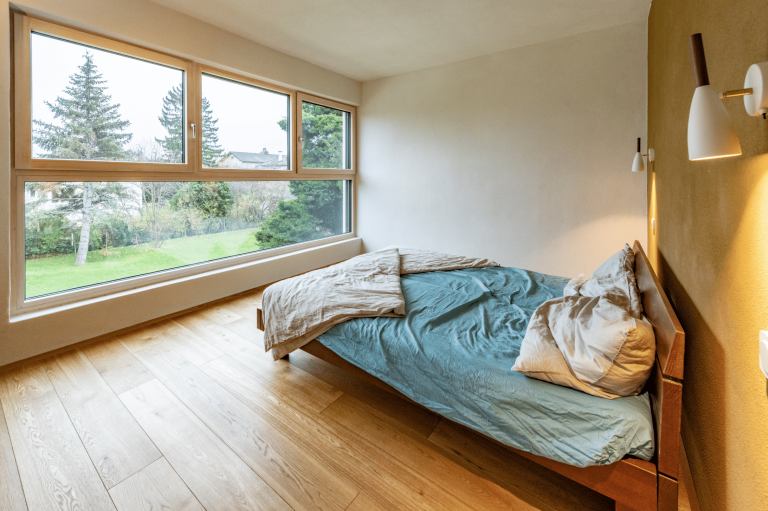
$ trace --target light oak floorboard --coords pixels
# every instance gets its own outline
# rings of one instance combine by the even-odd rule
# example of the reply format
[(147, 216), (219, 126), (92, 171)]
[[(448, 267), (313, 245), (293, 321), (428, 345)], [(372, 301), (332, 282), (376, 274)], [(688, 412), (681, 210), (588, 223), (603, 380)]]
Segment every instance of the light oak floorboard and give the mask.
[(105, 486), (109, 489), (159, 458), (161, 454), (125, 408), (115, 394), (81, 352), (71, 351), (43, 361), (46, 372)]
[(132, 353), (134, 353), (150, 346), (161, 343), (165, 340), (159, 335), (157, 330), (152, 327), (158, 324), (153, 324), (153, 325), (129, 332), (117, 335), (117, 339)]
[[(251, 297), (244, 296), (221, 304), (223, 308), (238, 315), (243, 319), (248, 320), (253, 320), (255, 324), (257, 311), (256, 310), (260, 305), (260, 300), (256, 300)], [(240, 321), (239, 319), (234, 321)]]
[(115, 393), (119, 394), (155, 378), (116, 338), (82, 348), (83, 352)]
[(358, 493), (358, 489), (334, 474), (288, 439), (284, 434), (271, 426), (231, 394), (178, 354), (164, 345), (157, 345), (138, 352), (137, 356), (155, 374), (158, 379), (194, 413), (264, 480), (294, 508), (344, 510)]
[(185, 358), (196, 365), (201, 365), (210, 361), (223, 355), (224, 353), (204, 340), (194, 333), (173, 320), (167, 320), (151, 326), (157, 336), (163, 339), (165, 343), (178, 352)]
[(294, 400), (310, 404), (316, 411), (320, 411), (340, 396), (342, 392), (325, 382), (304, 371), (287, 360), (274, 361), (269, 353), (264, 353), (263, 349), (248, 341), (225, 326), (221, 326), (201, 315), (192, 314), (178, 319), (181, 324), (218, 348), (250, 367), (259, 368), (257, 372), (261, 375), (266, 385), (276, 381), (282, 391), (289, 392)]
[(387, 452), (387, 446), (377, 446), (341, 426), (330, 421), (306, 408), (302, 411), (276, 396), (261, 386), (255, 373), (230, 357), (222, 357), (200, 368), (268, 422), (281, 431), (303, 449), (374, 497), (383, 507), (394, 510), (411, 509), (455, 511), (470, 508), (441, 488), (435, 486)]
[(447, 457), (453, 461), (483, 478), (493, 481), (542, 511), (572, 510), (577, 511), (613, 511), (615, 505), (612, 500), (506, 449), (474, 432), (443, 419), (429, 438), (430, 443)]
[(382, 507), (374, 500), (370, 497), (365, 494), (366, 493), (361, 492), (347, 509), (347, 511), (385, 511), (387, 508)]
[(438, 415), (415, 404), (406, 401), (372, 384), (362, 380), (341, 369), (302, 351), (297, 351), (290, 354), (290, 362), (292, 366), (298, 367), (342, 392), (363, 402), (376, 411), (377, 416), (384, 418), (390, 418), (424, 438), (430, 435), (440, 420)]
[(115, 510), (113, 504), (54, 389), (40, 364), (20, 368), (8, 373), (0, 384), (0, 395), (29, 510)]
[(291, 509), (286, 503), (185, 406), (157, 380), (153, 380), (118, 396), (162, 452), (165, 458), (207, 511), (237, 511), (274, 510), (287, 511)]
[(213, 307), (207, 308), (201, 311), (203, 315), (221, 325), (226, 325), (226, 324), (243, 318), (242, 316), (230, 310), (224, 305), (218, 305)]
[(227, 324), (226, 328), (234, 332), (245, 339), (255, 344), (257, 348), (264, 351), (263, 332), (257, 328), (256, 318), (249, 318), (245, 317), (245, 318), (237, 320)]
[(186, 511), (206, 511), (164, 458), (161, 458), (111, 489), (109, 492), (118, 511), (159, 511), (163, 510)]
[(217, 323), (204, 315), (200, 312), (196, 312), (173, 318), (176, 322), (185, 328), (191, 331), (207, 342), (221, 351), (231, 355), (236, 355), (242, 352), (247, 351), (256, 347), (254, 343), (237, 334), (228, 328)]
[[(27, 507), (8, 431), (2, 405), (0, 405), (0, 510), (7, 511), (26, 511)], [(0, 378), (0, 386), (4, 384)]]
[(329, 418), (355, 432), (375, 445), (379, 445), (394, 455), (417, 473), (423, 474), (433, 483), (474, 509), (491, 509), (534, 510), (532, 506), (491, 482), (457, 466), (435, 450), (424, 441), (407, 434), (405, 428), (392, 421), (386, 421), (376, 416), (368, 406), (345, 394), (323, 411), (322, 415)]

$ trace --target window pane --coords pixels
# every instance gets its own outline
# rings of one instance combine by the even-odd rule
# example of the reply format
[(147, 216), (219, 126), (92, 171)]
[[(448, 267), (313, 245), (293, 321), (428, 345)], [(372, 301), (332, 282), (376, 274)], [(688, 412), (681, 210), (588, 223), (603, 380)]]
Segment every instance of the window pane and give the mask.
[(184, 71), (40, 34), (32, 33), (31, 40), (33, 158), (176, 163), (184, 163)]
[(290, 99), (289, 95), (204, 74), (202, 80), (203, 102), (203, 165), (207, 167), (257, 169), (289, 170)]
[(350, 116), (349, 112), (307, 102), (302, 102), (302, 168), (345, 169), (350, 169)]
[(294, 244), (349, 232), (349, 181), (259, 181), (193, 182), (29, 182), (25, 184), (25, 297), (30, 298), (257, 251)]

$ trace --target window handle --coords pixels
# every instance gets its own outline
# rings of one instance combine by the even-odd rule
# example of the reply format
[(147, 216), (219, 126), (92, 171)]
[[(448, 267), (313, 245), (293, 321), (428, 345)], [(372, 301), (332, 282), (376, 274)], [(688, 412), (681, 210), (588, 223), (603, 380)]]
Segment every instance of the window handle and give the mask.
[(192, 137), (193, 139), (196, 138), (196, 124), (192, 123), (190, 125), (192, 129)]

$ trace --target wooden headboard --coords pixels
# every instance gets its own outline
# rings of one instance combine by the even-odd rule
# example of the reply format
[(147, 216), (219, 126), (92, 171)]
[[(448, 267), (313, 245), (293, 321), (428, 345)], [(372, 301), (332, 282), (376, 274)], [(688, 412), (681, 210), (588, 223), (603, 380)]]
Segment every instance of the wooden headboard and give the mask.
[(636, 278), (646, 316), (653, 325), (657, 343), (656, 364), (645, 388), (650, 395), (654, 419), (656, 442), (656, 463), (660, 474), (674, 479), (678, 479), (680, 425), (682, 401), (683, 362), (685, 346), (685, 336), (681, 325), (639, 241), (635, 241), (634, 245)]

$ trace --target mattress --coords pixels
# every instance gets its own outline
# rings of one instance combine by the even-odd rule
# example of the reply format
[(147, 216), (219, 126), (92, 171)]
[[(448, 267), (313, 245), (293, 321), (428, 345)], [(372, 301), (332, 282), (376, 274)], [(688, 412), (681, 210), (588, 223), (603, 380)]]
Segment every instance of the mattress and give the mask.
[(318, 338), (321, 343), (348, 361), (380, 379), (428, 409), (510, 446), (578, 467), (611, 464), (629, 455), (648, 461), (654, 453), (653, 426), (648, 394), (610, 400), (588, 395), (576, 390), (533, 379), (511, 371), (532, 313), (544, 301), (561, 295), (568, 279), (514, 268), (473, 269), (401, 276), (401, 284), (406, 306), (405, 318), (357, 318), (336, 326)]

